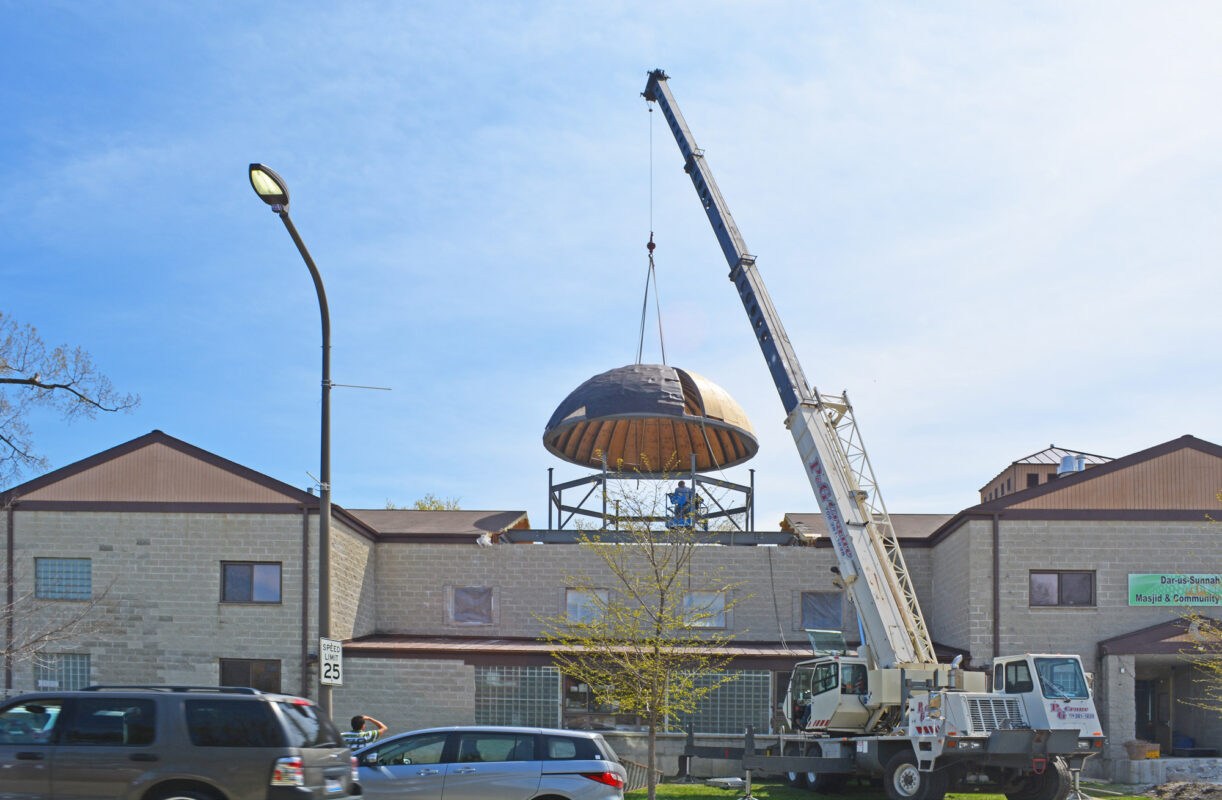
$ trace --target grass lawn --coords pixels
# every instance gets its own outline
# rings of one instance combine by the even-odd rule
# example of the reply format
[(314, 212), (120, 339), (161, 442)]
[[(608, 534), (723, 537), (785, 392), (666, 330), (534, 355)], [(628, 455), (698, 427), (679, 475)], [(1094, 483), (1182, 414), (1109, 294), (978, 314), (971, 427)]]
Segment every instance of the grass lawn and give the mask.
[[(842, 793), (831, 795), (822, 795), (791, 787), (787, 783), (764, 782), (752, 782), (752, 795), (759, 800), (887, 800), (882, 788), (847, 786)], [(657, 800), (736, 800), (741, 794), (742, 790), (729, 790), (710, 787), (700, 784), (662, 784), (657, 787)], [(1098, 800), (1141, 800), (1140, 796), (1125, 794), (1125, 787), (1084, 781), (1081, 786), (1084, 793)], [(1006, 800), (1003, 794), (946, 794), (947, 800)], [(630, 800), (640, 800), (647, 797), (647, 790), (643, 789), (626, 794)]]

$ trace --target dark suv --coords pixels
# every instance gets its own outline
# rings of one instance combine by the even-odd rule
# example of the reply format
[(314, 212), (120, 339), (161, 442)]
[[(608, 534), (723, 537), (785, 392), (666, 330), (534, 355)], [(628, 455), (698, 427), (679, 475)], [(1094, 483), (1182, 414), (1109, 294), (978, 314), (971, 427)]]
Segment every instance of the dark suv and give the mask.
[(78, 691), (48, 691), (21, 695), (0, 704), (0, 796), (23, 798), (120, 798), (135, 800), (340, 800), (361, 792), (355, 781), (355, 760), (327, 715), (309, 700), (243, 688), (166, 686), (162, 687), (97, 686)]

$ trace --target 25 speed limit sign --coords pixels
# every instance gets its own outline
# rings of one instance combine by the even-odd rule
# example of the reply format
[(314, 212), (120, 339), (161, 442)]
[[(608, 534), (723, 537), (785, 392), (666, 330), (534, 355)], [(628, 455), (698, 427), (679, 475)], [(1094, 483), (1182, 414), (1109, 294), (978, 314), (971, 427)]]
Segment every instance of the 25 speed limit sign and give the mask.
[(325, 685), (343, 686), (342, 651), (342, 646), (339, 640), (323, 638), (320, 641), (320, 666), (321, 672), (320, 682)]

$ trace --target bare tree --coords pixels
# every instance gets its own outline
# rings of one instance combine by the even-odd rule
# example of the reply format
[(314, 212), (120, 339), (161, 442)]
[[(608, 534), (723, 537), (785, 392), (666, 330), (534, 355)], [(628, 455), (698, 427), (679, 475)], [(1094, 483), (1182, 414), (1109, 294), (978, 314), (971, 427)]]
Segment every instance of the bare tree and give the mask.
[(48, 349), (34, 328), (0, 312), (0, 486), (7, 485), (27, 471), (45, 469), (48, 462), (36, 453), (28, 420), (34, 408), (48, 408), (59, 412), (64, 420), (80, 417), (93, 418), (98, 411), (114, 412), (132, 409), (140, 403), (138, 396), (116, 392), (108, 378), (100, 373), (84, 349), (65, 346)]
[(656, 733), (667, 719), (694, 711), (699, 701), (733, 678), (722, 672), (730, 660), (725, 648), (732, 636), (724, 630), (724, 618), (736, 601), (731, 595), (737, 586), (720, 568), (703, 569), (694, 563), (709, 534), (686, 526), (655, 527), (640, 521), (658, 517), (663, 483), (649, 480), (639, 492), (619, 497), (621, 515), (616, 532), (586, 530), (579, 535), (579, 544), (602, 569), (595, 573), (581, 573), (565, 578), (570, 586), (582, 588), (583, 606), (573, 614), (543, 619), (545, 639), (552, 645), (552, 658), (562, 673), (589, 686), (599, 703), (642, 717), (648, 729), (648, 788), (650, 800), (656, 798)]

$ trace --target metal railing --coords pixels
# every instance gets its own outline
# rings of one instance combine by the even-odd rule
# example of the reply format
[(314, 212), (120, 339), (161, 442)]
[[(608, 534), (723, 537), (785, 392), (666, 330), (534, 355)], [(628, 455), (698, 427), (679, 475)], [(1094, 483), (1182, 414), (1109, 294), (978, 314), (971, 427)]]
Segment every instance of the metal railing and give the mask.
[[(649, 767), (629, 760), (621, 759), (620, 763), (625, 768), (627, 775), (624, 791), (628, 792), (646, 788), (648, 784)], [(655, 769), (658, 784), (662, 783), (663, 771)]]

